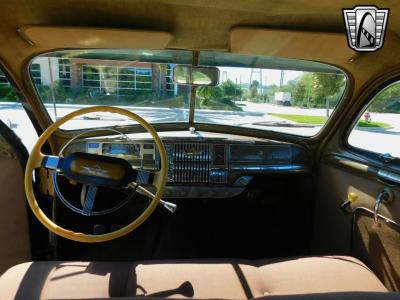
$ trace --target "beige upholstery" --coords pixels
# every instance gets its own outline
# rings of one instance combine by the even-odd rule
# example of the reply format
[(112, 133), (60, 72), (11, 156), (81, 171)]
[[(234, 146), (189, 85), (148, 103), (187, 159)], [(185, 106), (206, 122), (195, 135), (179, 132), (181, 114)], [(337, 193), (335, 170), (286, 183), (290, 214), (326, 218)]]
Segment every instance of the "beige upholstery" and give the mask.
[(240, 261), (226, 260), (204, 261), (167, 261), (135, 263), (121, 262), (41, 262), (20, 264), (8, 270), (0, 279), (0, 299), (88, 299), (114, 297), (132, 297), (139, 296), (206, 299), (204, 298), (237, 299), (254, 298), (267, 296), (335, 292), (387, 292), (386, 288), (366, 266), (354, 258), (326, 256), (258, 261)]
[(0, 239), (2, 242), (0, 249), (0, 274), (4, 272), (13, 265), (24, 261), (31, 260), (28, 222), (28, 218), (23, 183), (23, 171), (19, 162), (16, 158), (10, 158), (8, 159), (4, 157), (6, 142), (1, 138), (0, 155), (0, 187)]

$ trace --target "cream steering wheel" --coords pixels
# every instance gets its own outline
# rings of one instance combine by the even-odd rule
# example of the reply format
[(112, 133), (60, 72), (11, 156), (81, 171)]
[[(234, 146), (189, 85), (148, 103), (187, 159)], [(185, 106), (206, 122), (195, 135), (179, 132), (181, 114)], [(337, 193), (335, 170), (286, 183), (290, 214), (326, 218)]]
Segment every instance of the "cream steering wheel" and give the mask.
[[(163, 194), (167, 179), (168, 165), (166, 152), (163, 143), (154, 128), (142, 118), (136, 114), (127, 110), (120, 108), (108, 106), (94, 106), (75, 111), (61, 118), (48, 127), (39, 138), (32, 150), (27, 163), (25, 173), (25, 191), (28, 203), (36, 218), (46, 227), (54, 233), (68, 239), (80, 242), (92, 243), (112, 240), (125, 235), (132, 231), (142, 224), (152, 213), (158, 205)], [(65, 229), (59, 226), (46, 216), (39, 206), (34, 194), (33, 187), (33, 173), (34, 169), (43, 167), (55, 170), (59, 168), (62, 158), (55, 156), (48, 156), (41, 153), (41, 148), (50, 136), (62, 125), (75, 117), (93, 112), (104, 112), (121, 114), (137, 122), (147, 130), (152, 136), (159, 151), (160, 161), (160, 170), (154, 174), (154, 179), (153, 184), (156, 188), (156, 194), (154, 195), (141, 187), (142, 190), (152, 199), (146, 209), (133, 221), (121, 229), (109, 233), (96, 235), (86, 234)], [(113, 166), (113, 160), (107, 157), (107, 161), (102, 164), (102, 171), (115, 176), (109, 180), (120, 179), (123, 181), (128, 178), (126, 173), (117, 173), (126, 171), (130, 172), (127, 168), (116, 159), (117, 164)], [(67, 166), (73, 171), (77, 169), (77, 165), (82, 168), (85, 168), (85, 163), (93, 164), (94, 160), (88, 160), (78, 157)], [(86, 174), (74, 174), (77, 176), (89, 176)], [(108, 180), (103, 176), (98, 180)], [(104, 157), (99, 155), (99, 158)]]

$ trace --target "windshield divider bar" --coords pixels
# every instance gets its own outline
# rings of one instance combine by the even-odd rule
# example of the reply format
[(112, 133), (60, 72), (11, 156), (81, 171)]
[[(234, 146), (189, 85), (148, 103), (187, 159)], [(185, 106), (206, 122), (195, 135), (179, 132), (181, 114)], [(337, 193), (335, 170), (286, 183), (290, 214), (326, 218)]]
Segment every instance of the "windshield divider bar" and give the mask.
[[(196, 100), (196, 86), (191, 86), (190, 93), (189, 113), (189, 125), (191, 128), (194, 124), (194, 119)], [(199, 60), (199, 51), (193, 51), (192, 56), (192, 66), (198, 66)]]

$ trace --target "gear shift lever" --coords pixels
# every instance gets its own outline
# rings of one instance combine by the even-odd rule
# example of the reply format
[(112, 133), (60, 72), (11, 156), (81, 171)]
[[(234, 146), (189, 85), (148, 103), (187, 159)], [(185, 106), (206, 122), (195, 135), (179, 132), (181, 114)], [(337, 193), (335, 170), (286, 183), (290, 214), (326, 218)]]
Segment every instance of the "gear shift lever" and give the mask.
[(160, 204), (166, 209), (170, 212), (172, 213), (176, 213), (175, 212), (177, 208), (177, 204), (171, 202), (163, 201), (165, 200), (160, 200)]
[[(171, 213), (175, 213), (175, 212), (177, 208), (177, 204), (160, 199), (160, 205), (161, 205)], [(146, 196), (151, 199), (155, 197), (155, 195), (146, 189), (141, 186), (136, 184), (136, 185), (132, 186), (136, 189), (136, 191), (145, 196)]]

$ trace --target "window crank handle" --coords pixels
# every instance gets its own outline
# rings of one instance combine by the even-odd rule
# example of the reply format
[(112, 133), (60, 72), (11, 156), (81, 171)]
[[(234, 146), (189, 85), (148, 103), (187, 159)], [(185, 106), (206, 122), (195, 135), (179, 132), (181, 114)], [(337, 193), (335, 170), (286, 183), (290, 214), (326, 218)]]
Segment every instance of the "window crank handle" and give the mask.
[(378, 222), (379, 216), (379, 208), (381, 203), (385, 203), (384, 204), (392, 202), (394, 199), (394, 195), (393, 191), (389, 188), (386, 187), (377, 197), (374, 206), (374, 220), (375, 224), (379, 224), (379, 220)]

